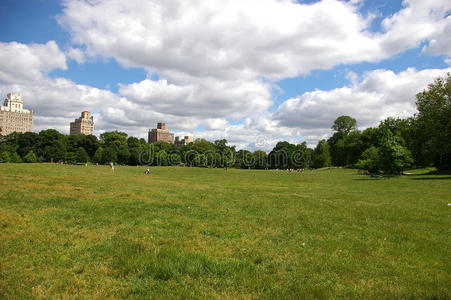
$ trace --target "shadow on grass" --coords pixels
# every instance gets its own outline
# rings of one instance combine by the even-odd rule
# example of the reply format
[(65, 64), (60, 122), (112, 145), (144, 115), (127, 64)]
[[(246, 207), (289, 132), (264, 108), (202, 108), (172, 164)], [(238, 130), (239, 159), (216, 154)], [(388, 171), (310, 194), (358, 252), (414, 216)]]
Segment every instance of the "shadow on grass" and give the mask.
[(413, 180), (451, 180), (451, 176), (448, 176), (444, 177), (415, 177), (409, 179)]

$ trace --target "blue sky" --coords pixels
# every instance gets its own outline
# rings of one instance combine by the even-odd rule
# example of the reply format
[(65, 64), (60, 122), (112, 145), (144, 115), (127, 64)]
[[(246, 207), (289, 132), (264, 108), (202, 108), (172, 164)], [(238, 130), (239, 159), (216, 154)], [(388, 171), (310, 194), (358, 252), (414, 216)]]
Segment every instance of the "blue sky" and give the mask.
[(415, 112), (415, 94), (425, 88), (433, 79), (450, 71), (451, 2), (443, 0), (431, 1), (409, 0), (402, 1), (326, 0), (321, 1), (255, 0), (225, 2), (216, 0), (201, 5), (196, 1), (137, 1), (100, 0), (93, 3), (83, 0), (43, 0), (23, 1), (3, 0), (0, 5), (0, 93), (21, 92), (25, 106), (35, 111), (35, 131), (53, 127), (67, 134), (70, 122), (86, 109), (94, 113), (96, 135), (104, 131), (119, 130), (134, 136), (145, 137), (147, 129), (155, 127), (156, 122), (166, 122), (171, 129), (182, 135), (188, 134), (211, 140), (225, 138), (239, 148), (270, 149), (277, 140), (306, 141), (313, 147), (319, 139), (330, 136), (333, 119), (345, 113), (357, 119), (360, 128), (374, 126), (385, 117), (407, 117)]

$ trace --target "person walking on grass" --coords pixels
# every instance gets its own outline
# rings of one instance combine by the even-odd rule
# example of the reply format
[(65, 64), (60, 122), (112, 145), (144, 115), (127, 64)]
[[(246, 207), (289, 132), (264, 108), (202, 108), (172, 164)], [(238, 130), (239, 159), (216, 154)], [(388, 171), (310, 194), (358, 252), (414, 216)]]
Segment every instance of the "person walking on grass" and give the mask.
[(110, 168), (113, 173), (114, 171), (114, 163), (112, 162), (110, 162)]

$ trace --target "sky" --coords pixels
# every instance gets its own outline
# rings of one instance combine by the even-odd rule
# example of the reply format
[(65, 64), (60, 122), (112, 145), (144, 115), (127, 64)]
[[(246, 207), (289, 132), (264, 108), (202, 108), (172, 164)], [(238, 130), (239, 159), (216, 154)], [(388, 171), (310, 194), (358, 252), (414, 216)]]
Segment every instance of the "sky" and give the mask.
[(0, 96), (5, 98), (8, 92), (21, 93), (25, 108), (34, 110), (34, 131), (53, 128), (65, 134), (69, 134), (69, 124), (86, 109), (94, 115), (96, 136), (106, 131), (120, 130), (131, 136), (146, 138), (149, 128), (155, 128), (157, 122), (165, 122), (168, 128), (181, 136), (188, 135), (213, 141), (224, 138), (238, 149), (270, 151), (277, 141), (305, 142), (313, 148), (320, 139), (328, 138), (332, 133), (331, 127), (337, 116), (348, 115), (355, 118), (359, 129), (376, 126), (386, 117), (403, 118), (412, 116), (416, 113), (415, 96), (436, 78), (451, 72), (451, 0), (324, 0), (320, 1), (270, 0), (63, 0), (1, 0), (0, 5)]

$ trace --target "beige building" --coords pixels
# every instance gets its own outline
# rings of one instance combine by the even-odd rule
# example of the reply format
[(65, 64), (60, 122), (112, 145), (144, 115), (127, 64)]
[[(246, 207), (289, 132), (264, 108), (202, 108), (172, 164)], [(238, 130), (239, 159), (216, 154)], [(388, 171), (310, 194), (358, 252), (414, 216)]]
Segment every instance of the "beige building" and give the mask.
[(93, 135), (94, 133), (94, 126), (93, 117), (92, 117), (90, 112), (86, 111), (83, 111), (80, 118), (75, 119), (75, 121), (70, 123), (70, 134), (76, 134)]
[(23, 103), (20, 94), (8, 93), (6, 98), (4, 101), (4, 106), (0, 106), (0, 122), (1, 134), (5, 135), (9, 134), (13, 132), (33, 132), (33, 110), (23, 109)]
[(180, 146), (188, 145), (190, 143), (194, 142), (194, 138), (191, 136), (184, 136), (184, 138), (178, 137), (178, 135), (175, 139), (175, 145)]
[(174, 133), (172, 133), (168, 130), (166, 128), (166, 124), (164, 123), (158, 123), (156, 128), (149, 130), (148, 135), (148, 143), (152, 143), (162, 141), (162, 142), (166, 142), (172, 144), (174, 144)]

